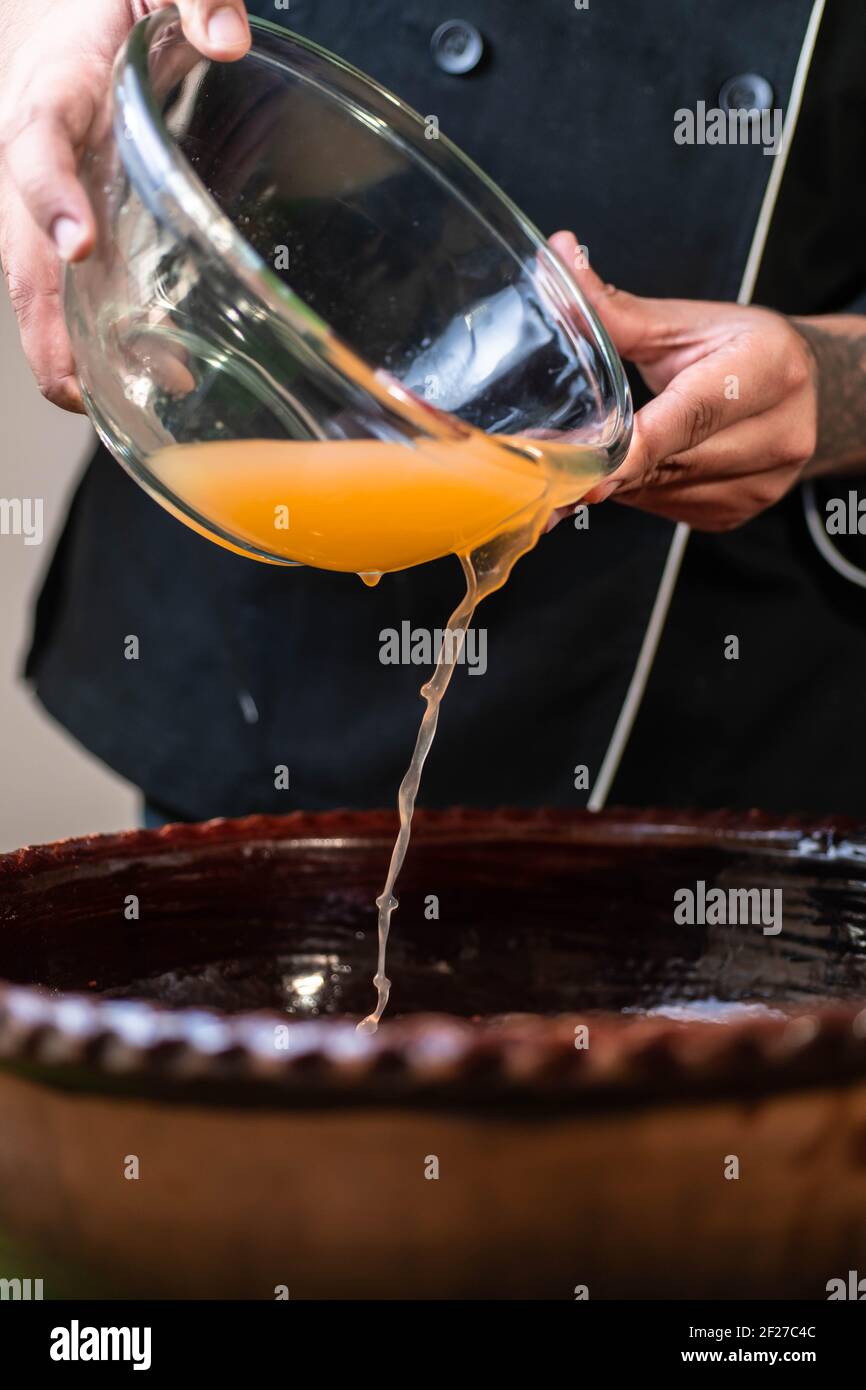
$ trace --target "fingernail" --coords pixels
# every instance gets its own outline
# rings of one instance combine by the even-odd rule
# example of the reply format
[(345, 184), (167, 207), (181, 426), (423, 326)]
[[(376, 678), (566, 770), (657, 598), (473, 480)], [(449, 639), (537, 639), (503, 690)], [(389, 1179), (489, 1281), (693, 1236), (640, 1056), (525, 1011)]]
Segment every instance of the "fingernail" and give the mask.
[(71, 217), (64, 215), (60, 215), (53, 222), (50, 229), (50, 235), (61, 258), (66, 261), (71, 260), (81, 244), (82, 236), (82, 229), (79, 223)]
[(246, 43), (247, 39), (247, 32), (246, 27), (239, 13), (233, 8), (229, 6), (223, 6), (216, 10), (208, 20), (207, 29), (208, 39), (214, 46), (222, 48), (234, 48)]

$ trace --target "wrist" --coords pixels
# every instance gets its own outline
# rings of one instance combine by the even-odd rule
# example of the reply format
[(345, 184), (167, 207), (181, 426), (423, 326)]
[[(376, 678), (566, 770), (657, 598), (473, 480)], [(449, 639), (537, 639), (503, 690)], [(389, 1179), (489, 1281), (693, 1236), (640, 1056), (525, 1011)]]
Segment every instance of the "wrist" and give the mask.
[(841, 314), (789, 318), (789, 322), (807, 346), (813, 363), (817, 417), (817, 440), (815, 452), (804, 469), (805, 478), (866, 471), (866, 316)]

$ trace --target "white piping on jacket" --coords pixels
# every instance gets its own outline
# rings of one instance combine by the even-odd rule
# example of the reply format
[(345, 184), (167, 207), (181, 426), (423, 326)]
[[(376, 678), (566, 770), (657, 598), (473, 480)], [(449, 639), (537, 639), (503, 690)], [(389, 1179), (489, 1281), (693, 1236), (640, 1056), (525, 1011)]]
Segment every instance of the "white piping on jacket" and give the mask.
[[(596, 811), (603, 808), (626, 749), (646, 688), (667, 618), (691, 528), (686, 523), (678, 523), (669, 548), (656, 596), (627, 692), (587, 804), (589, 810)], [(747, 306), (751, 301), (765, 250), (770, 227), (800, 111), (804, 91), (825, 6), (825, 0), (815, 0), (805, 32), (793, 80), (779, 147), (771, 162), (771, 168), (742, 277), (737, 303)]]

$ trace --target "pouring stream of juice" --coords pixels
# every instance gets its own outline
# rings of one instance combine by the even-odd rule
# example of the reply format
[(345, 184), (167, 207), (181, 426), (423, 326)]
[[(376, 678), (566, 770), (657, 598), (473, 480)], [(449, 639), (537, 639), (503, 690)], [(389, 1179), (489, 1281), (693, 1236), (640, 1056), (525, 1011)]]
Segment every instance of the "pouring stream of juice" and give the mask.
[[(390, 984), (386, 974), (386, 951), (392, 915), (398, 904), (394, 892), (410, 839), (412, 818), (423, 766), (435, 736), (441, 702), (456, 665), (477, 603), (504, 585), (516, 561), (535, 544), (555, 509), (577, 502), (608, 470), (605, 456), (592, 448), (545, 439), (487, 436), (473, 431), (466, 439), (426, 440), (412, 447), (373, 440), (317, 441), (226, 441), (168, 447), (149, 460), (151, 471), (172, 494), (163, 500), (176, 515), (220, 545), (262, 559), (278, 556), (327, 569), (358, 572), (367, 583), (376, 583), (382, 574), (454, 553), (459, 557), (466, 579), (466, 593), (447, 624), (452, 639), (442, 642), (433, 675), (420, 691), (426, 703), (412, 758), (398, 793), (400, 825), (378, 911), (377, 1005), (358, 1030), (375, 1033), (388, 1001)], [(179, 501), (196, 511), (197, 521), (175, 504)]]

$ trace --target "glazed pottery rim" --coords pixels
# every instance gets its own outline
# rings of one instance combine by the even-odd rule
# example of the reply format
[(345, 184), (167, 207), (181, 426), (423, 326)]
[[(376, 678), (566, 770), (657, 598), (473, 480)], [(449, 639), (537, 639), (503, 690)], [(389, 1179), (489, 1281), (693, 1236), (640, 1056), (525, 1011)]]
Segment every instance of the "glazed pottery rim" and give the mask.
[[(786, 1010), (783, 1016), (743, 1017), (725, 1024), (617, 1014), (516, 1015), (473, 1021), (442, 1014), (421, 1014), (384, 1021), (376, 1036), (359, 1035), (352, 1021), (332, 1016), (292, 1022), (276, 1010), (226, 1014), (216, 1009), (178, 1008), (136, 999), (107, 999), (0, 981), (0, 1064), (51, 1081), (91, 1089), (200, 1093), (214, 1099), (243, 1092), (277, 1102), (495, 1101), (526, 1099), (556, 1104), (611, 1100), (618, 1104), (759, 1092), (866, 1079), (866, 998)], [(676, 836), (717, 847), (749, 845), (810, 857), (866, 859), (866, 824), (853, 818), (782, 816), (752, 812), (613, 808), (597, 813), (546, 808), (494, 810), (456, 808), (416, 812), (416, 834), (430, 843), (459, 834), (462, 842), (542, 834), (582, 843), (644, 842)], [(71, 872), (93, 863), (263, 843), (388, 842), (396, 826), (394, 811), (295, 811), (283, 816), (262, 815), (101, 834), (19, 849), (0, 855), (0, 904), (12, 883), (53, 871)], [(585, 1020), (592, 1030), (592, 1046), (578, 1047), (574, 1027)], [(274, 1028), (285, 1023), (285, 1046), (275, 1049)]]

